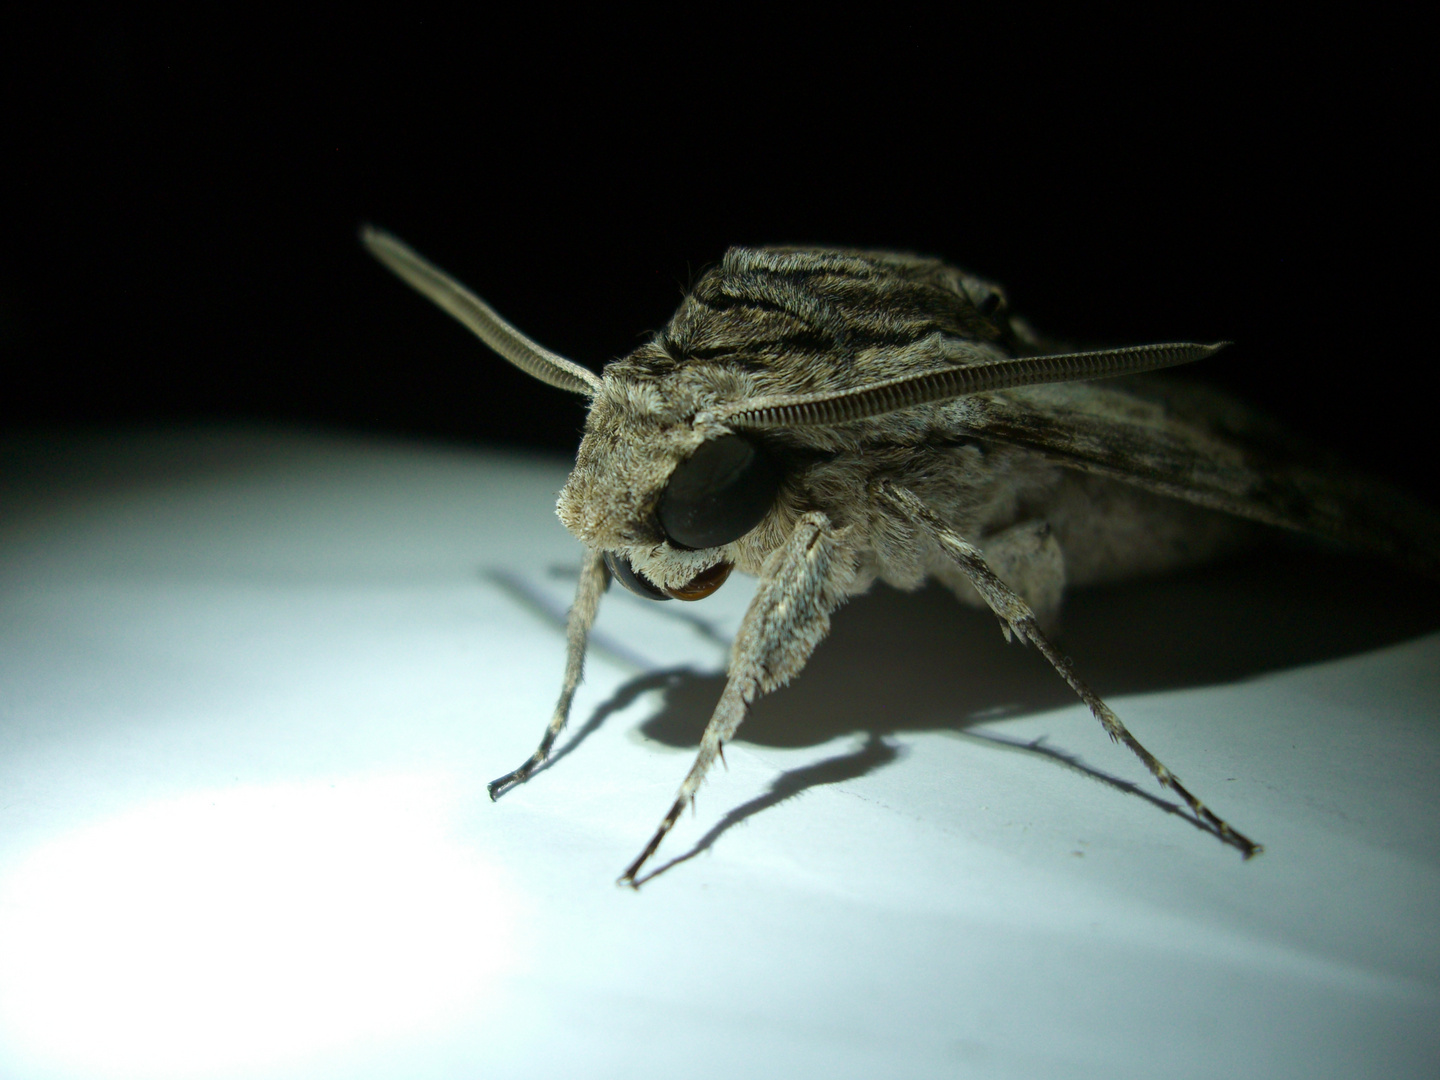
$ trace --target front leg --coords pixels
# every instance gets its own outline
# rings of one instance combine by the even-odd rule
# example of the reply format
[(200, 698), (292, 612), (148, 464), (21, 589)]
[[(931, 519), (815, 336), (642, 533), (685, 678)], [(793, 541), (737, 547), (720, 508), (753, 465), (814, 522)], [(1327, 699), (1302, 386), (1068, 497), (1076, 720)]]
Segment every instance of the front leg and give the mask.
[(1123, 742), (1146, 766), (1162, 786), (1175, 790), (1201, 821), (1209, 825), (1224, 841), (1235, 845), (1247, 859), (1263, 849), (1215, 814), (1188, 790), (1169, 769), (1149, 752), (1128, 730), (1112, 710), (1078, 677), (1069, 659), (1059, 653), (1041, 631), (1036, 616), (1024, 600), (991, 570), (980, 551), (950, 529), (912, 491), (882, 480), (877, 489), (878, 498), (896, 514), (923, 530), (960, 566), (994, 613), (1000, 618), (1007, 640), (1014, 634), (1023, 643), (1033, 643), (1097, 717), (1113, 741)]
[(600, 600), (609, 583), (609, 576), (603, 561), (603, 552), (590, 549), (582, 566), (575, 599), (567, 617), (567, 661), (562, 689), (550, 722), (536, 750), (520, 767), (489, 783), (487, 788), (493, 802), (512, 787), (525, 781), (546, 759), (556, 739), (565, 726), (576, 690), (581, 680), (589, 633), (597, 614)]
[(784, 544), (769, 555), (761, 569), (759, 587), (735, 639), (726, 687), (701, 739), (699, 753), (672, 806), (649, 843), (618, 880), (634, 887), (636, 876), (694, 796), (711, 765), (743, 721), (748, 707), (757, 697), (787, 683), (801, 669), (829, 629), (830, 614), (843, 602), (855, 573), (855, 560), (846, 532), (834, 530), (825, 514), (813, 511), (802, 516)]

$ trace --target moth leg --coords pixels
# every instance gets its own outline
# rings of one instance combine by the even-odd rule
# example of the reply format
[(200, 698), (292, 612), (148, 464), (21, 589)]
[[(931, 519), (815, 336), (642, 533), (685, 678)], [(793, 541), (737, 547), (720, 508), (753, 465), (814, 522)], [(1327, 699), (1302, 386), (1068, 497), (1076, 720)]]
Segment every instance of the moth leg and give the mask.
[(702, 737), (697, 758), (680, 788), (675, 801), (646, 847), (624, 872), (617, 883), (634, 885), (637, 874), (675, 823), (687, 803), (691, 803), (705, 775), (743, 721), (749, 705), (759, 696), (785, 684), (802, 669), (812, 652), (828, 632), (831, 613), (843, 602), (855, 573), (855, 559), (844, 533), (833, 529), (824, 513), (812, 512), (802, 516), (784, 544), (772, 552), (761, 569), (760, 585), (735, 638), (726, 686)]
[(563, 686), (551, 720), (536, 750), (520, 767), (489, 783), (487, 789), (493, 802), (512, 787), (524, 782), (546, 759), (556, 739), (565, 726), (575, 692), (581, 680), (589, 632), (595, 620), (601, 596), (608, 585), (608, 574), (601, 551), (587, 551), (575, 597), (567, 618), (567, 658)]
[(912, 491), (884, 481), (879, 485), (879, 496), (907, 519), (922, 527), (959, 564), (1006, 629), (1007, 639), (1013, 633), (1023, 642), (1033, 643), (1096, 716), (1113, 741), (1124, 743), (1145, 765), (1161, 785), (1176, 792), (1198, 818), (1212, 826), (1221, 838), (1239, 848), (1247, 859), (1263, 849), (1212, 812), (1130, 733), (1113, 711), (1078, 677), (1069, 659), (1058, 653), (1041, 631), (1035, 615), (1028, 605), (990, 569), (980, 551), (948, 528)]
[[(993, 571), (1029, 604), (1043, 632), (1053, 633), (1058, 625), (1062, 598), (1067, 579), (1063, 552), (1048, 522), (1040, 520), (1022, 522), (983, 539), (983, 549), (988, 564)], [(989, 607), (988, 603), (972, 585), (967, 572), (952, 559), (947, 557), (938, 559), (927, 569), (964, 603), (977, 607)]]

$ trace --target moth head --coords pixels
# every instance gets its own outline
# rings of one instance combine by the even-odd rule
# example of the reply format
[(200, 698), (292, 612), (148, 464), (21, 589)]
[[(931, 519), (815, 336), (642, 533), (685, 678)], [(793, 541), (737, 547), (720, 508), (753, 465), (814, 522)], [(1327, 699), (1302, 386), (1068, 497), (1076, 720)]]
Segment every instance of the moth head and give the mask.
[(709, 394), (693, 380), (668, 380), (664, 386), (636, 374), (634, 363), (612, 364), (592, 403), (576, 464), (558, 500), (557, 512), (565, 526), (588, 546), (604, 551), (613, 577), (632, 592), (654, 599), (699, 599), (720, 587), (735, 561), (734, 545), (758, 526), (772, 510), (781, 485), (782, 469), (761, 439), (717, 425), (698, 407)]
[(691, 371), (664, 383), (648, 375), (643, 356), (630, 366), (612, 364), (605, 379), (529, 339), (465, 287), (388, 233), (368, 226), (361, 230), (362, 243), (387, 267), (458, 320), (507, 360), (550, 385), (589, 397), (591, 405), (575, 468), (560, 495), (557, 508), (561, 520), (580, 541), (603, 552), (612, 575), (633, 592), (654, 599), (699, 599), (720, 587), (734, 565), (731, 548), (769, 513), (781, 484), (781, 470), (759, 440), (716, 423), (707, 405), (726, 390), (724, 372)]

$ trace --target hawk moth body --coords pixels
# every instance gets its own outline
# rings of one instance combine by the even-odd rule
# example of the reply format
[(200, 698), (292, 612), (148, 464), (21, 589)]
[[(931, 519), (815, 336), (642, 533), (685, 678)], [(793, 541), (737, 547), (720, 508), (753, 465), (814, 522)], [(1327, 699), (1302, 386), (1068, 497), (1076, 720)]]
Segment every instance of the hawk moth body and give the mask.
[(1011, 314), (1000, 287), (934, 259), (884, 252), (785, 247), (732, 250), (691, 289), (667, 327), (598, 375), (533, 343), (457, 282), (386, 233), (366, 227), (361, 237), (376, 257), (515, 364), (543, 381), (591, 399), (585, 431), (556, 512), (588, 551), (567, 625), (567, 663), (559, 701), (539, 747), (522, 766), (488, 786), (494, 799), (543, 763), (568, 717), (600, 598), (612, 579), (652, 600), (699, 600), (719, 588), (733, 569), (758, 576), (760, 585), (736, 636), (725, 689), (701, 740), (698, 756), (655, 835), (619, 880), (632, 884), (743, 720), (750, 702), (795, 677), (827, 632), (833, 611), (878, 580), (905, 590), (936, 577), (965, 603), (991, 608), (1008, 637), (1037, 646), (1116, 740), (1125, 744), (1211, 831), (1249, 857), (1262, 849), (1211, 811), (1138, 742), (1046, 638), (1067, 586), (1157, 572), (1206, 560), (1243, 542), (1256, 522), (1306, 531), (1380, 553), (1440, 578), (1440, 520), (1419, 503), (1312, 453), (1258, 414), (1227, 398), (1145, 373), (1211, 356), (1221, 345), (1170, 344), (1080, 353), (1062, 351)]

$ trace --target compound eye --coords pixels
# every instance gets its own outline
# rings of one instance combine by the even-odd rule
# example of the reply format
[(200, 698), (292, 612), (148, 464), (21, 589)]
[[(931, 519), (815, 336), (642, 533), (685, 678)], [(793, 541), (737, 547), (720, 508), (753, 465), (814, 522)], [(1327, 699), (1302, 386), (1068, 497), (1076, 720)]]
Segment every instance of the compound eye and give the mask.
[(658, 601), (670, 600), (670, 596), (634, 570), (627, 556), (607, 551), (603, 553), (603, 560), (612, 577), (619, 581), (628, 591), (645, 598)]
[(763, 449), (740, 435), (728, 434), (702, 444), (693, 455), (676, 466), (659, 501), (656, 514), (667, 538), (678, 547), (693, 549), (716, 547), (737, 540), (759, 524), (771, 507), (781, 482), (780, 469)]

